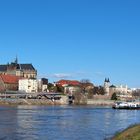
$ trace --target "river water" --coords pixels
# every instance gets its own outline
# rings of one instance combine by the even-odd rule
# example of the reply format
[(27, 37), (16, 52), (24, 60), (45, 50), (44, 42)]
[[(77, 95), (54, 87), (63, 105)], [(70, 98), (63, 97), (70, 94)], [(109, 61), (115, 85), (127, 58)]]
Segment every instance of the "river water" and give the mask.
[(109, 107), (104, 107), (82, 106), (20, 106), (16, 107), (2, 106), (0, 108), (0, 140), (102, 140), (107, 139), (117, 132), (122, 130), (131, 125), (136, 123), (140, 123), (140, 110), (114, 110)]

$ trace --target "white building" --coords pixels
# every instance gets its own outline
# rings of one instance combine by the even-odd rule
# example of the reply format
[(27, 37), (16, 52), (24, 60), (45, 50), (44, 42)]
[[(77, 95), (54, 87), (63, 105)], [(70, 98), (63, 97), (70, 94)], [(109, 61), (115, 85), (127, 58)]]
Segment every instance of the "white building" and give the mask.
[(38, 81), (38, 91), (40, 92), (44, 92), (48, 91), (48, 79), (44, 78), (40, 79)]
[(64, 93), (67, 94), (72, 94), (78, 92), (80, 93), (81, 92), (81, 88), (77, 86), (65, 86), (64, 89)]
[(116, 86), (116, 91), (118, 92), (127, 94), (128, 92), (128, 86), (126, 85), (122, 86), (124, 85), (119, 85), (121, 86)]
[(109, 91), (110, 83), (109, 77), (108, 79), (106, 78), (105, 78), (104, 85), (104, 89), (105, 95), (109, 95)]
[(24, 91), (28, 93), (34, 93), (38, 91), (37, 80), (35, 79), (20, 79), (19, 82), (19, 91)]

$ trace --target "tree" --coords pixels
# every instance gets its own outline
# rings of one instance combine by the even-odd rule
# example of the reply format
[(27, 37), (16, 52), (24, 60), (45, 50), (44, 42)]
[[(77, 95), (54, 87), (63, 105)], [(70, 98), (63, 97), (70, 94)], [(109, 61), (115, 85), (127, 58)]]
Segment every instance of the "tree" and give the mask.
[(61, 85), (56, 85), (57, 88), (57, 92), (64, 93), (64, 87), (60, 86)]
[(99, 93), (100, 95), (104, 95), (105, 94), (104, 87), (100, 86), (99, 87)]
[(114, 92), (112, 95), (111, 100), (117, 100), (117, 94)]
[(140, 97), (140, 90), (136, 90), (132, 92), (132, 95), (135, 97)]
[(82, 79), (80, 82), (83, 84), (91, 83), (89, 79)]
[[(93, 89), (94, 86), (90, 81), (89, 79), (83, 79), (80, 81), (81, 85), (81, 86), (83, 93), (88, 93), (89, 91), (88, 90), (92, 87)], [(90, 87), (90, 88), (89, 89), (89, 87)]]
[(94, 87), (93, 91), (93, 95), (104, 95), (105, 93), (104, 88), (101, 86), (97, 87)]
[(93, 89), (89, 89), (87, 96), (88, 99), (92, 99), (94, 94)]
[(95, 95), (99, 94), (99, 90), (98, 87), (94, 87), (93, 91), (93, 95)]
[(57, 88), (56, 90), (56, 85), (55, 87), (52, 83), (48, 83), (48, 88), (49, 92), (56, 92)]
[(78, 92), (76, 92), (72, 95), (74, 96), (74, 104), (78, 105), (82, 105), (87, 104), (87, 97), (84, 95)]

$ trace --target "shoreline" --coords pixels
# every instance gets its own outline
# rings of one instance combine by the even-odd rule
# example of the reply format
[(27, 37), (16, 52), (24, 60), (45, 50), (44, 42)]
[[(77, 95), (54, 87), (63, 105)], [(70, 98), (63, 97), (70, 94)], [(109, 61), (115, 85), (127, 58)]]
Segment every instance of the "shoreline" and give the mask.
[(89, 99), (87, 102), (87, 105), (91, 105), (100, 106), (111, 106), (111, 108), (114, 103), (114, 100), (105, 100), (101, 99), (103, 100), (100, 99), (96, 100), (92, 99), (94, 100)]
[[(14, 106), (23, 105), (69, 105), (66, 99), (56, 100), (54, 101), (46, 99), (14, 99), (16, 98), (11, 99), (7, 98), (8, 99), (0, 99), (0, 105), (16, 105)], [(74, 105), (83, 105), (87, 106), (85, 105), (101, 106), (112, 106), (114, 102), (115, 101), (109, 100), (87, 100), (87, 103), (85, 104), (79, 103), (81, 104), (71, 104)]]
[(111, 140), (125, 140), (123, 139), (132, 140), (136, 140), (140, 139), (140, 124), (136, 124), (131, 126), (130, 126), (122, 131), (115, 134), (114, 137), (111, 138)]

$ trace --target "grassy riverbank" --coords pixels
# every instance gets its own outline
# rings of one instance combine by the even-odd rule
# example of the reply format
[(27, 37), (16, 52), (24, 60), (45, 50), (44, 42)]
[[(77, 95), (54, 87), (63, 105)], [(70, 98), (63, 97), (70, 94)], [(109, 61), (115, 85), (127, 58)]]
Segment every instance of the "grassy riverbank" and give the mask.
[(140, 125), (134, 125), (136, 126), (132, 126), (128, 128), (122, 132), (116, 134), (112, 140), (140, 140)]

